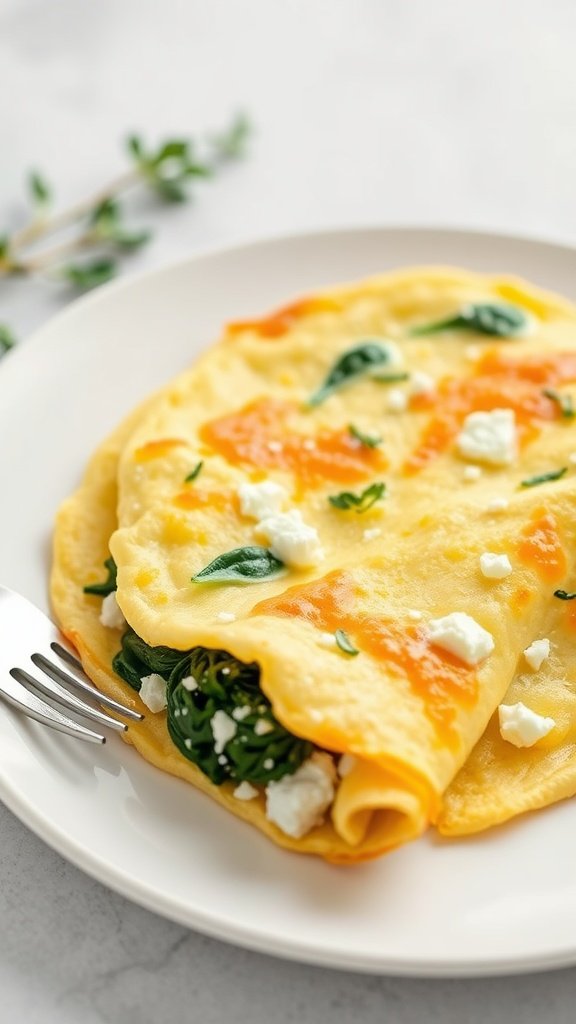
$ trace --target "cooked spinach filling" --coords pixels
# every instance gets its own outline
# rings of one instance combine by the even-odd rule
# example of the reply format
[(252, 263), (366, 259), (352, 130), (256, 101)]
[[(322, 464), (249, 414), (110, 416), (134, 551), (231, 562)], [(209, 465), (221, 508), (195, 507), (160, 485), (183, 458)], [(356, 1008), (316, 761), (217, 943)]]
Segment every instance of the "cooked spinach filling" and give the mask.
[[(217, 786), (228, 780), (264, 785), (293, 773), (312, 753), (314, 745), (291, 734), (275, 718), (269, 701), (260, 688), (260, 667), (255, 663), (245, 664), (226, 651), (197, 647), (187, 651), (179, 651), (166, 647), (149, 647), (129, 628), (122, 638), (122, 648), (113, 661), (114, 672), (139, 691), (142, 677), (152, 673), (158, 673), (167, 683), (167, 724), (170, 737), (181, 753), (196, 765)], [(215, 723), (223, 723), (224, 729), (219, 743)]]

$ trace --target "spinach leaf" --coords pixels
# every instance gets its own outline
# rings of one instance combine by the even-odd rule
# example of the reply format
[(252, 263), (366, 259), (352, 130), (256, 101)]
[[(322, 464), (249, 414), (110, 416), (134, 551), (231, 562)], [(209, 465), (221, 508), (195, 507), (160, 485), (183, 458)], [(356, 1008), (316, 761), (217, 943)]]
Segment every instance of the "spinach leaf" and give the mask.
[(113, 558), (111, 557), (105, 560), (104, 565), (107, 570), (107, 577), (104, 582), (87, 585), (83, 589), (84, 594), (85, 593), (104, 597), (117, 590), (117, 567)]
[(142, 677), (155, 673), (159, 674), (167, 681), (174, 670), (188, 659), (189, 652), (175, 650), (165, 646), (149, 646), (129, 627), (122, 637), (121, 650), (115, 655), (112, 665), (114, 671), (131, 686), (136, 690), (140, 690)]
[[(275, 718), (269, 701), (260, 688), (260, 669), (256, 663), (245, 664), (225, 651), (198, 647), (187, 653), (186, 658), (172, 670), (167, 687), (167, 720), (170, 736), (182, 754), (194, 763), (218, 786), (226, 780), (245, 781), (263, 785), (295, 772), (312, 751), (312, 744), (291, 734)], [(216, 754), (211, 723), (216, 711), (224, 711), (236, 726), (235, 734), (224, 744), (223, 754)], [(194, 682), (194, 688), (190, 689), (190, 676)]]
[(259, 546), (248, 546), (234, 549), (217, 557), (204, 568), (192, 577), (192, 582), (199, 583), (239, 583), (244, 584), (257, 583), (277, 577), (285, 568), (284, 563), (278, 559), (266, 548)]
[(391, 362), (391, 350), (386, 344), (375, 341), (365, 341), (348, 350), (340, 356), (328, 374), (319, 390), (314, 393), (309, 401), (309, 406), (316, 406), (320, 404), (335, 391), (344, 385), (361, 376), (368, 373), (376, 366)]
[(429, 335), (447, 330), (460, 329), (470, 330), (489, 335), (504, 337), (512, 337), (523, 332), (528, 324), (528, 319), (525, 313), (517, 307), (507, 303), (487, 303), (483, 304), (469, 304), (462, 307), (457, 315), (443, 320), (413, 328), (410, 333), (414, 336)]

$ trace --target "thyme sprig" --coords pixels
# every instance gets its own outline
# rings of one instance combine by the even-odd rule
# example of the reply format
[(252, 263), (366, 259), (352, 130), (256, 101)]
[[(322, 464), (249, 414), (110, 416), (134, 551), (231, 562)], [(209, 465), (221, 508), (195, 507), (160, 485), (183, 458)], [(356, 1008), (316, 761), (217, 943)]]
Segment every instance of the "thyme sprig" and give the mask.
[[(153, 237), (147, 228), (135, 227), (125, 222), (125, 210), (119, 198), (139, 187), (147, 187), (161, 200), (168, 203), (184, 202), (189, 198), (191, 185), (195, 180), (213, 177), (226, 163), (243, 157), (250, 132), (250, 124), (245, 115), (239, 114), (223, 131), (210, 135), (205, 141), (171, 138), (154, 147), (148, 146), (140, 135), (132, 135), (125, 142), (130, 165), (125, 171), (86, 199), (52, 213), (54, 190), (43, 174), (36, 170), (30, 174), (27, 185), (30, 213), (28, 221), (17, 231), (0, 233), (0, 277), (45, 276), (64, 282), (77, 291), (87, 290), (105, 282), (115, 275), (118, 269), (118, 257), (137, 250)], [(12, 346), (14, 339), (7, 326), (0, 324), (0, 353)], [(92, 254), (90, 259), (83, 258), (85, 253)], [(55, 243), (44, 244), (54, 237)]]

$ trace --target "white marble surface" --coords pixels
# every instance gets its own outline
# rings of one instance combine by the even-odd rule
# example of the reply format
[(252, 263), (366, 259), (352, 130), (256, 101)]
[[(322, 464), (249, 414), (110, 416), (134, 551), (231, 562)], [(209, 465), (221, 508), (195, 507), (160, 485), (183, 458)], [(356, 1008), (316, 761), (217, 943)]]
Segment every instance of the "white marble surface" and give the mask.
[[(250, 111), (257, 126), (251, 157), (215, 184), (199, 188), (196, 205), (161, 212), (147, 203), (135, 210), (158, 230), (153, 244), (125, 265), (128, 272), (156, 266), (204, 247), (310, 227), (364, 223), (467, 225), (533, 234), (574, 242), (576, 235), (573, 195), (576, 167), (574, 124), (576, 7), (571, 0), (437, 0), (173, 0), (0, 0), (0, 223), (15, 224), (22, 212), (18, 199), (24, 170), (38, 163), (54, 182), (63, 201), (79, 197), (122, 167), (119, 139), (132, 127), (155, 137), (210, 128), (240, 105)], [(202, 938), (126, 902), (69, 866), (0, 806), (0, 1019), (38, 1024), (175, 1021), (318, 1021), (405, 1024), (496, 1024), (501, 1021), (556, 1024), (574, 1021), (576, 970), (512, 980), (429, 982), (355, 976), (278, 962)], [(22, 336), (53, 314), (66, 300), (53, 284), (1, 286), (0, 315)]]

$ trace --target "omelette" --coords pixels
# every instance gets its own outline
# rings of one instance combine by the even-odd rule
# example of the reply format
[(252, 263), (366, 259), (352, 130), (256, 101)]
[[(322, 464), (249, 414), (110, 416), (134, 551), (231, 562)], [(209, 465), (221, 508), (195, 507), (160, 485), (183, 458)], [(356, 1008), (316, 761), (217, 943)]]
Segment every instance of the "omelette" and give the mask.
[[(286, 847), (346, 864), (374, 857), (420, 835), (431, 822), (451, 835), (489, 825), (576, 791), (572, 715), (574, 684), (567, 658), (575, 552), (575, 442), (571, 385), (576, 379), (576, 311), (570, 303), (519, 281), (449, 269), (423, 268), (389, 274), (301, 299), (261, 319), (231, 323), (215, 346), (126, 420), (93, 456), (80, 489), (64, 503), (57, 520), (51, 590), (56, 616), (96, 685), (146, 712), (145, 721), (130, 727), (126, 738), (153, 764), (187, 780)], [(549, 630), (555, 652), (525, 674), (527, 652)], [(566, 663), (562, 686), (557, 685), (558, 664)]]

